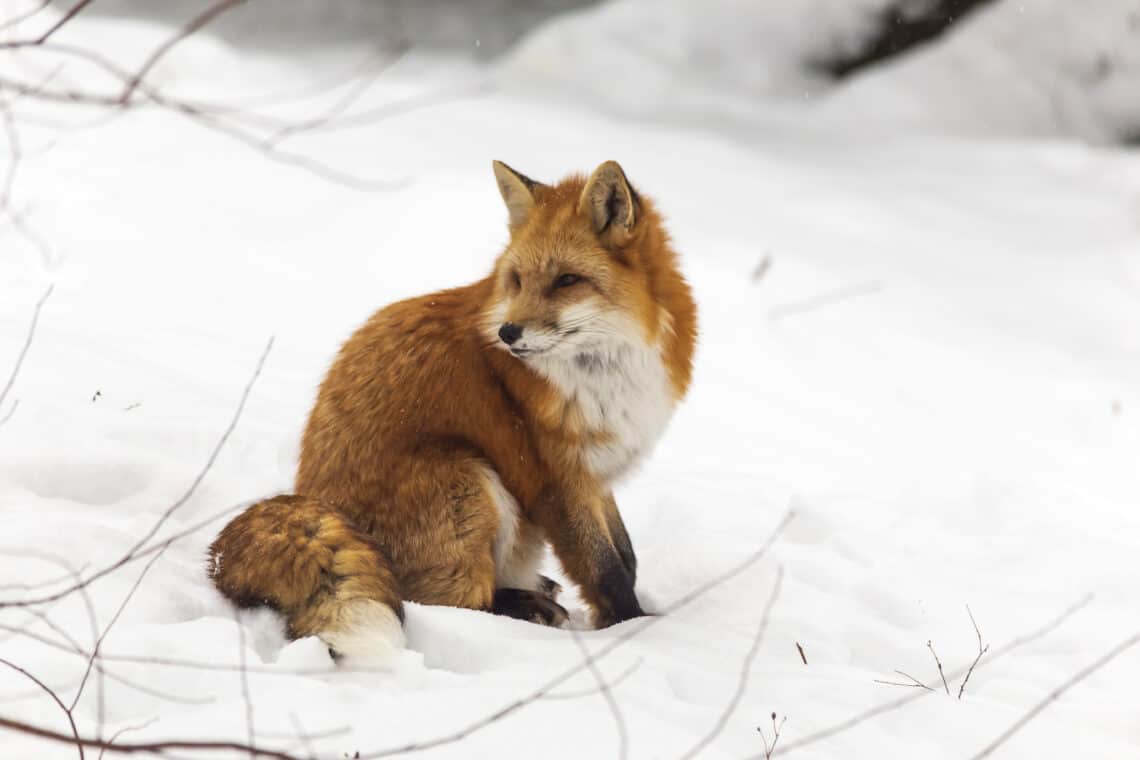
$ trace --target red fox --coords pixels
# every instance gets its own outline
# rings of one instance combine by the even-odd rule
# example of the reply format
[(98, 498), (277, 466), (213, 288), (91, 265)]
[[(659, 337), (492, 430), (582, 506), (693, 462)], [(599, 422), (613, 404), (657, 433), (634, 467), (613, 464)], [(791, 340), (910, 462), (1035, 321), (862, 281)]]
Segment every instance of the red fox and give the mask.
[(633, 190), (620, 165), (609, 160), (587, 179), (577, 175), (546, 186), (496, 161), (492, 168), (508, 212), (510, 239), (489, 276), (473, 284), (400, 302), (379, 310), (345, 343), (324, 380), (304, 433), (294, 495), (277, 496), (253, 505), (226, 526), (210, 547), (210, 575), (220, 592), (239, 605), (269, 605), (284, 615), (290, 637), (318, 636), (334, 654), (386, 661), (404, 646), (402, 600), (483, 610), (557, 626), (567, 619), (556, 599), (560, 587), (536, 572), (547, 541), (570, 579), (579, 585), (598, 628), (645, 614), (634, 592), (637, 560), (611, 490), (613, 483), (651, 451), (689, 385), (696, 337), (696, 307), (653, 202)]

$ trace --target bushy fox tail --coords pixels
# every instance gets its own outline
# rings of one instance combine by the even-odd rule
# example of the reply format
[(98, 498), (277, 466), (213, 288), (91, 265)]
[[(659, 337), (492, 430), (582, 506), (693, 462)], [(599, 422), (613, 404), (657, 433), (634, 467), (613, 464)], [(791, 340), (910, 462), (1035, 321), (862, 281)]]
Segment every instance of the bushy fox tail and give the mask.
[(294, 495), (281, 495), (250, 506), (224, 528), (209, 548), (209, 575), (219, 590), (240, 607), (268, 605), (285, 616), (291, 638), (317, 635), (335, 654), (376, 663), (389, 663), (404, 646), (403, 611), (398, 586), (387, 559), (374, 540), (354, 527), (342, 514), (316, 498)]

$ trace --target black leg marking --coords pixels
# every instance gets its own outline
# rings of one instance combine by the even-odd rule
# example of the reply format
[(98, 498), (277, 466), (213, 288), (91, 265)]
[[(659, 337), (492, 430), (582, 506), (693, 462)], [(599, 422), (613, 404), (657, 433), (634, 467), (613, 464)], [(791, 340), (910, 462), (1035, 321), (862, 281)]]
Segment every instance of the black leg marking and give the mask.
[(605, 627), (637, 617), (645, 616), (636, 597), (634, 589), (634, 581), (621, 558), (613, 547), (606, 546), (607, 550), (599, 560), (598, 590), (603, 602), (596, 621), (599, 628)]
[(614, 545), (629, 575), (632, 582), (636, 583), (637, 565), (637, 559), (633, 549), (631, 541), (623, 521), (615, 504), (608, 515), (608, 525)]

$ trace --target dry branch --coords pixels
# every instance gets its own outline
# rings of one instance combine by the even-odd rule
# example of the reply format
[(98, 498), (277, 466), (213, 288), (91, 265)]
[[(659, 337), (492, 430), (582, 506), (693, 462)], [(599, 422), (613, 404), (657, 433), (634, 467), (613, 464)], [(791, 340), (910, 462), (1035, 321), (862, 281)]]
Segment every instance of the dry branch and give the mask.
[(621, 760), (625, 760), (628, 756), (629, 741), (625, 721), (610, 684), (605, 679), (585, 644), (576, 630), (570, 629), (571, 637), (582, 653), (597, 684), (597, 687), (614, 719), (618, 740), (618, 756)]
[(876, 679), (872, 682), (885, 685), (922, 688), (931, 691), (935, 690), (904, 671), (898, 670), (894, 670), (895, 673), (908, 679), (909, 683), (906, 683)]
[(156, 552), (161, 553), (174, 541), (173, 537), (149, 547), (147, 545), (175, 513), (188, 502), (211, 469), (237, 425), (253, 387), (263, 368), (274, 341), (271, 337), (261, 355), (252, 375), (246, 385), (229, 423), (217, 441), (208, 458), (183, 495), (168, 507), (154, 524), (121, 558), (62, 590), (36, 597), (14, 600), (0, 600), (0, 609), (11, 607), (22, 607), (56, 601), (82, 588), (132, 562)]
[[(0, 89), (40, 101), (84, 105), (121, 111), (150, 105), (181, 115), (206, 128), (238, 141), (260, 152), (273, 161), (308, 171), (330, 181), (359, 189), (372, 190), (393, 190), (407, 185), (407, 179), (385, 180), (365, 179), (339, 170), (306, 156), (279, 150), (275, 135), (283, 131), (288, 133), (313, 129), (312, 119), (290, 122), (219, 104), (191, 101), (169, 96), (146, 83), (146, 77), (173, 48), (198, 32), (209, 23), (246, 0), (219, 0), (188, 21), (154, 48), (138, 68), (128, 71), (93, 48), (49, 41), (56, 31), (70, 23), (91, 0), (76, 3), (44, 35), (0, 42), (1, 51), (65, 55), (91, 64), (118, 80), (121, 86), (117, 92), (105, 93), (80, 89), (55, 89), (46, 87), (46, 83), (33, 84), (8, 77), (0, 77)], [(337, 115), (335, 109), (321, 124)]]
[[(900, 698), (874, 706), (855, 715), (785, 745), (781, 751), (782, 755), (836, 736), (856, 727), (877, 716), (901, 708), (926, 695), (927, 690), (916, 690)], [(993, 651), (985, 662), (990, 663), (1020, 648), (1049, 634), (1090, 603), (1093, 598), (1092, 594), (1088, 594), (1072, 604), (1051, 620), (1040, 627), (1013, 639)], [(967, 669), (952, 673), (952, 677), (963, 676)], [(747, 760), (760, 760), (760, 756), (753, 756)]]
[(79, 0), (75, 5), (66, 12), (46, 31), (36, 40), (36, 44), (42, 44), (46, 42), (58, 31), (66, 25), (73, 19), (86, 7), (91, 4), (92, 0)]
[[(658, 615), (643, 618), (640, 625), (630, 628), (598, 649), (591, 657), (595, 662), (707, 593), (748, 569), (764, 558), (774, 542), (778, 539), (794, 516), (793, 511), (788, 511), (765, 541), (757, 550), (729, 569), (708, 580), (663, 609)], [(588, 662), (581, 662), (551, 679), (530, 693), (511, 702), (499, 710), (452, 733), (421, 742), (415, 742), (361, 755), (361, 760), (372, 760), (423, 751), (459, 742), (543, 697), (555, 688), (590, 667)]]
[(5, 659), (0, 658), (0, 663), (20, 673), (33, 682), (54, 701), (67, 718), (72, 734), (72, 740), (77, 748), (80, 760), (85, 758), (84, 746), (80, 738), (73, 714), (73, 709), (65, 705), (55, 691), (38, 678), (23, 668)]
[(682, 760), (690, 760), (700, 753), (719, 736), (741, 700), (746, 690), (751, 671), (752, 664), (757, 654), (769, 622), (772, 609), (779, 595), (783, 579), (783, 567), (779, 565), (771, 593), (764, 607), (750, 648), (743, 659), (737, 684), (730, 699), (711, 730), (697, 742), (682, 756)]
[(221, 0), (212, 4), (201, 13), (193, 18), (173, 35), (155, 49), (127, 83), (119, 97), (121, 102), (127, 102), (147, 75), (170, 50), (187, 38), (191, 36), (222, 14), (242, 3), (246, 0)]
[[(38, 324), (41, 311), (43, 306), (53, 291), (55, 285), (50, 285), (36, 303), (25, 339), (12, 370), (4, 387), (0, 391), (0, 407), (2, 407), (7, 396), (16, 381), (28, 352), (33, 342)], [(8, 420), (9, 415), (3, 419)]]
[(928, 640), (927, 647), (935, 661), (940, 678), (946, 694), (950, 694), (949, 688), (944, 671), (942, 663), (935, 651), (932, 645), (932, 641)]
[(756, 728), (761, 735), (764, 746), (764, 756), (765, 760), (770, 760), (774, 753), (778, 744), (782, 728), (788, 717), (784, 716), (777, 724), (777, 715), (774, 711), (770, 716), (772, 722), (773, 738), (770, 745), (761, 725)]
[[(427, 740), (359, 754), (360, 760), (367, 760), (415, 753), (459, 742), (548, 695), (558, 686), (586, 670), (603, 657), (717, 587), (737, 576), (763, 559), (794, 516), (789, 510), (759, 548), (730, 568), (706, 581), (665, 607), (660, 614), (642, 619), (641, 623), (607, 642), (580, 662), (555, 676), (533, 691), (459, 730)], [(32, 724), (0, 716), (0, 727), (52, 741), (81, 745), (126, 754), (160, 754), (173, 750), (190, 750), (249, 753), (253, 757), (266, 757), (281, 760), (305, 760), (299, 756), (286, 751), (266, 749), (241, 742), (210, 742), (183, 740), (135, 743), (112, 742), (81, 735), (77, 738)], [(53, 646), (61, 646), (51, 640), (28, 632), (21, 632), (30, 637), (40, 639)], [(85, 589), (86, 585), (77, 584), (72, 593)], [(11, 628), (0, 623), (0, 628)]]
[(966, 606), (967, 611), (974, 628), (977, 637), (978, 645), (978, 651), (977, 655), (967, 671), (961, 683), (958, 693), (958, 700), (962, 698), (966, 686), (978, 663), (988, 650), (989, 646), (983, 644), (982, 635), (974, 617), (968, 605)]
[(1140, 643), (1140, 631), (1137, 631), (1073, 675), (1049, 693), (1025, 714), (982, 750), (971, 758), (971, 760), (982, 760), (989, 756), (1038, 715), (1073, 687), (1080, 683), (1124, 652)]

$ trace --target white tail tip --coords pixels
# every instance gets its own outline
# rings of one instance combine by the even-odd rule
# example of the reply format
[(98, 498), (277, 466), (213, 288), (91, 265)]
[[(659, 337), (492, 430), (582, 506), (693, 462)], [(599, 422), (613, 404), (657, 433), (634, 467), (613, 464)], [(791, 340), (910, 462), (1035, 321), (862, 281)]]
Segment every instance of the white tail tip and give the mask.
[(319, 633), (319, 637), (337, 654), (355, 662), (383, 666), (392, 665), (405, 647), (406, 641), (402, 626), (396, 613), (388, 605), (369, 599), (354, 599), (342, 603), (339, 607), (336, 620), (325, 630)]

